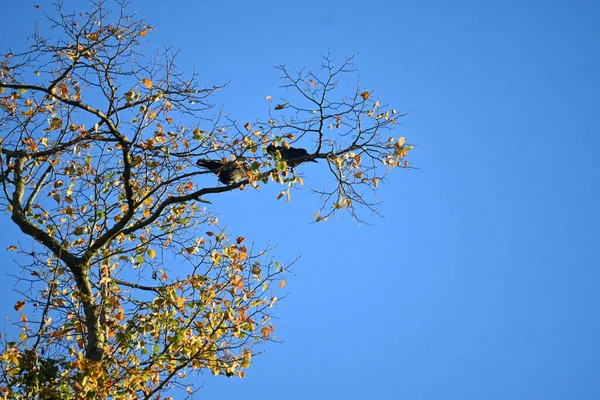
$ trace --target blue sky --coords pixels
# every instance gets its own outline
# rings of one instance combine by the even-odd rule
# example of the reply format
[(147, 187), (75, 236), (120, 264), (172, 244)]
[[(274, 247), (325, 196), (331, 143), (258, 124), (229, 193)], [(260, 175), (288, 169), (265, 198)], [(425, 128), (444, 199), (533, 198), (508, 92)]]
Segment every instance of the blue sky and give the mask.
[[(296, 194), (290, 204), (276, 201), (271, 191), (230, 193), (213, 199), (221, 221), (258, 244), (277, 243), (276, 257), (287, 261), (302, 255), (286, 288), (289, 294), (277, 309), (276, 333), (283, 343), (266, 345), (243, 380), (203, 375), (204, 387), (198, 397), (289, 399), (586, 399), (600, 399), (600, 168), (597, 164), (600, 141), (600, 3), (592, 1), (434, 1), (404, 2), (314, 1), (208, 2), (133, 0), (132, 5), (155, 29), (150, 40), (182, 48), (180, 65), (190, 70), (194, 65), (209, 84), (232, 83), (219, 95), (229, 113), (240, 121), (265, 116), (264, 95), (278, 96), (278, 73), (271, 66), (285, 63), (291, 67), (318, 66), (319, 56), (330, 50), (334, 60), (342, 61), (345, 54), (360, 53), (356, 63), (365, 86), (376, 86), (380, 97), (404, 110), (414, 110), (397, 132), (419, 146), (410, 156), (418, 171), (396, 171), (379, 193), (385, 218), (371, 217), (372, 226), (358, 225), (343, 216), (323, 224), (309, 224), (319, 201), (306, 190)], [(29, 0), (3, 2), (0, 48), (19, 47), (40, 15)], [(14, 316), (11, 278), (1, 278), (7, 301), (1, 314)], [(313, 182), (323, 180), (324, 166), (305, 165), (302, 173)], [(12, 243), (16, 233), (4, 215), (0, 243)], [(7, 251), (0, 254), (5, 276), (16, 270)]]

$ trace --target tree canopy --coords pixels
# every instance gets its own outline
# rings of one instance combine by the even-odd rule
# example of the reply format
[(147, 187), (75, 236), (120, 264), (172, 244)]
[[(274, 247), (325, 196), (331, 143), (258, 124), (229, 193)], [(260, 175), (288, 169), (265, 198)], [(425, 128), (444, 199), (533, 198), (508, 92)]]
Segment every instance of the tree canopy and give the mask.
[[(213, 104), (212, 95), (223, 87), (202, 83), (194, 72), (187, 73), (177, 62), (177, 52), (166, 47), (153, 54), (145, 42), (154, 28), (129, 11), (124, 1), (92, 0), (87, 11), (69, 12), (62, 3), (43, 14), (52, 29), (48, 38), (36, 30), (27, 49), (0, 54), (0, 209), (34, 244), (32, 248), (9, 247), (20, 253), (21, 299), (14, 307), (20, 316), (15, 337), (2, 339), (0, 395), (10, 399), (53, 398), (155, 398), (175, 384), (195, 391), (191, 377), (195, 370), (243, 377), (258, 344), (271, 340), (274, 328), (270, 313), (277, 300), (276, 291), (286, 284), (286, 265), (271, 259), (270, 248), (255, 249), (250, 239), (229, 236), (210, 209), (222, 192), (258, 190), (265, 185), (281, 185), (279, 197), (290, 200), (294, 186), (306, 184), (321, 196), (314, 217), (319, 223), (342, 211), (361, 221), (359, 209), (376, 210), (378, 185), (393, 168), (411, 168), (405, 158), (412, 147), (391, 132), (404, 114), (380, 102), (374, 90), (361, 87), (351, 57), (336, 65), (329, 55), (323, 57), (321, 68), (293, 70), (280, 65), (284, 98), (265, 97), (265, 117), (239, 122)], [(301, 163), (317, 160), (322, 176), (300, 177), (297, 172)], [(355, 79), (356, 86), (350, 93), (341, 93), (340, 80)]]

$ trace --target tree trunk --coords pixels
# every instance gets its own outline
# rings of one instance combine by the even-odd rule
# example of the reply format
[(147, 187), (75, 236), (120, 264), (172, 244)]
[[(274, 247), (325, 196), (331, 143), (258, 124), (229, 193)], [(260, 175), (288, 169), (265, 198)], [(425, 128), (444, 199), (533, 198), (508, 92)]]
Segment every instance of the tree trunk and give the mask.
[(88, 266), (78, 265), (70, 268), (75, 278), (80, 295), (85, 317), (86, 331), (85, 329), (86, 352), (86, 358), (96, 361), (100, 361), (104, 355), (104, 342), (105, 344), (104, 328), (102, 325), (100, 315), (100, 307), (95, 303), (88, 273)]

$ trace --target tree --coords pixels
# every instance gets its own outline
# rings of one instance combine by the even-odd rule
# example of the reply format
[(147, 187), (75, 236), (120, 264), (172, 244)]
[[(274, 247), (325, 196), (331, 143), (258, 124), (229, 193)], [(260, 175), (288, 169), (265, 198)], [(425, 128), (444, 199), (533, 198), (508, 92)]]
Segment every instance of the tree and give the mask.
[[(0, 152), (1, 209), (33, 243), (32, 249), (9, 247), (21, 253), (21, 281), (25, 286), (15, 310), (21, 313), (16, 340), (3, 342), (0, 393), (5, 398), (153, 398), (172, 385), (188, 385), (190, 373), (207, 369), (216, 374), (243, 377), (258, 344), (271, 340), (273, 329), (269, 312), (277, 300), (272, 289), (285, 286), (285, 266), (269, 258), (269, 248), (257, 251), (242, 237), (230, 238), (210, 212), (210, 201), (218, 194), (235, 190), (255, 190), (267, 184), (284, 185), (279, 197), (290, 199), (293, 187), (304, 184), (294, 167), (305, 161), (316, 160), (333, 182), (329, 189), (314, 189), (322, 197), (315, 219), (320, 222), (345, 209), (356, 220), (361, 207), (376, 211), (378, 183), (395, 167), (411, 168), (404, 158), (411, 149), (403, 137), (393, 138), (389, 132), (403, 115), (376, 100), (374, 91), (362, 88), (359, 81), (349, 95), (340, 95), (340, 79), (355, 72), (351, 57), (336, 68), (328, 55), (318, 71), (306, 69), (293, 72), (285, 66), (279, 67), (288, 97), (277, 102), (267, 96), (268, 111), (266, 119), (240, 124), (212, 105), (210, 96), (222, 87), (200, 85), (194, 73), (188, 74), (177, 68), (176, 53), (168, 47), (152, 57), (144, 52), (146, 36), (154, 29), (144, 21), (128, 13), (125, 1), (92, 0), (89, 12), (70, 13), (60, 4), (44, 17), (53, 29), (50, 39), (35, 31), (28, 50), (0, 55)], [(244, 164), (245, 179), (228, 179), (203, 186), (201, 177), (219, 170), (205, 170), (195, 165), (199, 159), (216, 161), (222, 165)], [(316, 148), (289, 163), (290, 151), (266, 151), (271, 144), (282, 150), (303, 144)]]

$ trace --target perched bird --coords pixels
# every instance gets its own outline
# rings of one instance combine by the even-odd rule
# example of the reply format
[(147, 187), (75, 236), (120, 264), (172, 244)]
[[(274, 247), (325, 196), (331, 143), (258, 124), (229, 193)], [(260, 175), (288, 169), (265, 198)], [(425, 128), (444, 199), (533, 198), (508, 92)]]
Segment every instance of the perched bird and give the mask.
[(300, 148), (289, 147), (289, 148), (275, 146), (272, 142), (267, 148), (267, 152), (271, 155), (275, 155), (278, 150), (282, 159), (288, 162), (291, 166), (295, 166), (303, 162), (318, 162), (313, 159), (298, 161), (294, 162), (293, 160), (300, 158), (305, 157), (310, 155), (306, 149)]
[(212, 160), (199, 159), (196, 163), (199, 166), (208, 170), (218, 176), (219, 181), (226, 185), (229, 185), (237, 183), (247, 178), (246, 172), (250, 170), (247, 164), (235, 161), (227, 162)]

